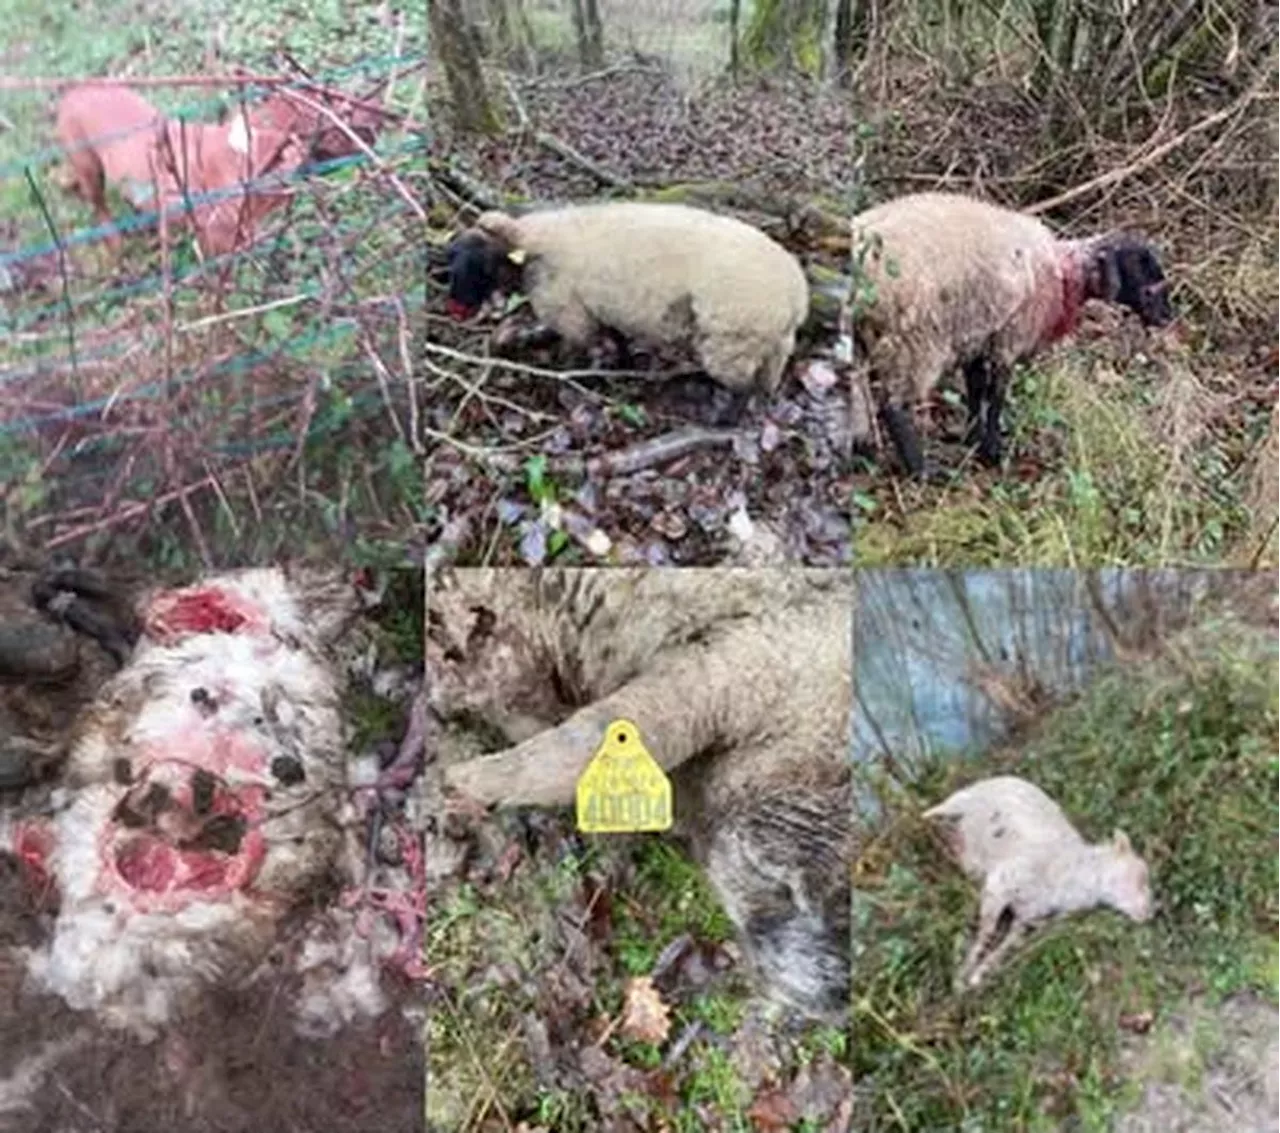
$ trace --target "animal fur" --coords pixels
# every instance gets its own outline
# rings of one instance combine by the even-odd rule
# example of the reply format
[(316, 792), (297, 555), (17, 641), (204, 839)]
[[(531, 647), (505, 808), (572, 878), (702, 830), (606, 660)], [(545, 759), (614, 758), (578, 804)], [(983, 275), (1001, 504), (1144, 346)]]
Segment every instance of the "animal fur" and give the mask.
[[(166, 211), (176, 223), (191, 222), (201, 253), (206, 256), (217, 256), (254, 242), (258, 223), (288, 200), (288, 191), (282, 187), (242, 186), (266, 175), (290, 173), (301, 164), (303, 154), (292, 133), (261, 125), (237, 111), (223, 126), (167, 120), (149, 101), (122, 86), (89, 83), (70, 88), (58, 103), (55, 131), (70, 164), (73, 190), (93, 206), (96, 223), (107, 224), (112, 217), (105, 198), (106, 183), (115, 184), (133, 207), (142, 211)], [(121, 245), (118, 231), (106, 238), (114, 247)]]
[(329, 871), (341, 845), (335, 818), (344, 771), (339, 672), (326, 655), (327, 638), (359, 612), (358, 593), (330, 576), (289, 574), (274, 569), (237, 572), (180, 590), (151, 592), (138, 602), (142, 636), (126, 667), (108, 681), (77, 722), (51, 822), (39, 831), (18, 831), (18, 850), (55, 885), (61, 902), (50, 941), (27, 957), (37, 984), (115, 1025), (148, 1037), (176, 1016), (206, 981), (251, 970), (270, 949), (282, 917)]
[(651, 754), (673, 775), (677, 835), (686, 837), (773, 995), (813, 1015), (835, 1018), (847, 1011), (851, 797), (847, 755), (851, 652), (850, 599), (847, 575), (840, 571), (748, 570), (653, 571), (613, 569), (594, 571), (459, 571), (429, 593), (428, 686), (432, 709), (441, 718), (481, 719), (505, 733), (513, 748), (445, 768), (445, 786), (477, 801), (501, 806), (566, 805), (608, 722), (622, 716), (635, 721)]
[[(1063, 241), (1034, 217), (957, 194), (921, 193), (897, 199), (856, 214), (851, 223), (854, 275), (872, 286), (867, 308), (856, 313), (853, 328), (879, 401), (878, 412), (910, 472), (920, 474), (924, 462), (909, 414), (956, 367), (964, 369), (969, 417), (969, 442), (978, 441), (981, 459), (993, 465), (1001, 459), (1000, 417), (1011, 367), (1075, 331), (1086, 299), (1097, 299), (1129, 307), (1148, 325), (1164, 325), (1173, 318), (1163, 271), (1153, 248), (1141, 237), (1120, 233)], [(856, 443), (867, 444), (866, 427), (854, 421)]]
[(1137, 922), (1147, 921), (1154, 911), (1147, 866), (1121, 830), (1107, 843), (1087, 844), (1055, 802), (1034, 784), (1015, 776), (999, 776), (979, 781), (958, 791), (922, 815), (943, 825), (948, 848), (966, 874), (982, 886), (979, 926), (957, 982), (975, 989), (1017, 947), (1054, 919), (1108, 904)]
[[(280, 89), (249, 110), (250, 118), (257, 128), (275, 130), (297, 137), (305, 144), (311, 161), (328, 161), (360, 153), (360, 148), (352, 138), (351, 133), (368, 147), (374, 145), (385, 116), (371, 106), (352, 104), (323, 93), (304, 89), (301, 93), (308, 101), (304, 102), (292, 91)], [(346, 125), (351, 134), (342, 129), (325, 114), (308, 103), (313, 103), (330, 111)]]
[(504, 280), (512, 252), (522, 258), (522, 285), (538, 318), (570, 346), (583, 348), (598, 331), (653, 344), (693, 349), (707, 375), (745, 399), (753, 390), (771, 394), (778, 388), (810, 304), (808, 283), (797, 259), (761, 231), (734, 219), (682, 205), (616, 202), (540, 211), (517, 218), (495, 211), (485, 213), (450, 249), (450, 302), (454, 316), (469, 316)]

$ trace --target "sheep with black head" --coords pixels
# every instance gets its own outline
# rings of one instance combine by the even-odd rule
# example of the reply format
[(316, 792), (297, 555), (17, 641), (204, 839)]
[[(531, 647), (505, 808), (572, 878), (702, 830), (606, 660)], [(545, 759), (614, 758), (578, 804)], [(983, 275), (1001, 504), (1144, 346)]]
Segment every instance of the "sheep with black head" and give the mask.
[[(904, 196), (855, 215), (851, 226), (854, 269), (865, 308), (844, 313), (875, 395), (877, 413), (907, 470), (918, 477), (926, 468), (911, 413), (954, 368), (964, 373), (968, 416), (967, 443), (977, 444), (979, 457), (987, 464), (998, 464), (1002, 456), (1001, 416), (1012, 367), (1071, 335), (1077, 329), (1085, 302), (1095, 299), (1131, 310), (1149, 327), (1163, 327), (1175, 318), (1164, 271), (1154, 246), (1135, 233), (1115, 232), (1078, 239), (1061, 239), (1037, 218), (959, 194), (932, 192)], [(865, 447), (871, 438), (855, 423), (855, 444)]]

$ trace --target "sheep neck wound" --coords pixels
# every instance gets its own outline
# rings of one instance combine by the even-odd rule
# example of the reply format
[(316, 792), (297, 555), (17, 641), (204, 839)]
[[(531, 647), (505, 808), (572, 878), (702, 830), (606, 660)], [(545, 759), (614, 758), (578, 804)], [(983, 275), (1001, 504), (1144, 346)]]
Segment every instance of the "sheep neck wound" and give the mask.
[(1056, 314), (1046, 339), (1046, 344), (1055, 342), (1073, 333), (1078, 326), (1086, 294), (1086, 270), (1084, 249), (1068, 244), (1059, 260), (1059, 279), (1061, 290)]

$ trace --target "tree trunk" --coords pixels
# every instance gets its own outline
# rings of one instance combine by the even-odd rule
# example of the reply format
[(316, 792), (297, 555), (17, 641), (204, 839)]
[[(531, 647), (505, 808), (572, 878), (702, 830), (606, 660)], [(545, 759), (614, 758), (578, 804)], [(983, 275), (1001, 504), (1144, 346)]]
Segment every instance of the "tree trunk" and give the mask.
[(464, 14), (459, 0), (429, 0), (429, 31), (432, 47), (442, 64), (450, 92), (455, 126), (461, 131), (493, 133), (499, 129), (498, 117), (485, 84), (474, 32)]
[(856, 66), (866, 54), (869, 45), (871, 22), (872, 0), (838, 0), (837, 4), (833, 43), (833, 65), (837, 80), (843, 86), (849, 86)]
[(823, 63), (822, 37), (825, 31), (827, 0), (757, 0), (746, 34), (744, 45), (747, 56), (755, 66), (762, 68), (782, 67), (815, 77), (821, 74)]
[(741, 0), (731, 0), (729, 21), (730, 29), (730, 73), (736, 79), (739, 73), (740, 65), (740, 16)]
[(603, 39), (603, 29), (597, 0), (573, 0), (572, 13), (580, 62), (584, 70), (598, 70), (604, 66)]

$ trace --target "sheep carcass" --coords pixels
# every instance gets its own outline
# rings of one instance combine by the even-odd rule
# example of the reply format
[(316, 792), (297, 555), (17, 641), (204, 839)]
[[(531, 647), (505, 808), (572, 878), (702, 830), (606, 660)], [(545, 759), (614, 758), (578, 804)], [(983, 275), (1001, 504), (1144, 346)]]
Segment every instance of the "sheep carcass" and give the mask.
[(923, 817), (943, 822), (948, 847), (967, 875), (982, 886), (979, 927), (957, 982), (975, 988), (1019, 945), (1052, 920), (1106, 904), (1138, 922), (1149, 920), (1154, 910), (1147, 865), (1120, 830), (1107, 843), (1089, 844), (1080, 836), (1058, 805), (1034, 784), (1015, 776), (998, 776), (972, 783), (923, 813)]
[(127, 665), (104, 685), (77, 723), (51, 821), (20, 828), (14, 839), (20, 854), (55, 885), (60, 904), (49, 943), (27, 956), (37, 983), (108, 1022), (147, 1035), (174, 1017), (203, 983), (251, 969), (269, 950), (279, 921), (331, 867), (339, 848), (338, 813), (344, 771), (340, 676), (325, 647), (360, 610), (358, 590), (332, 575), (301, 575), (270, 569), (227, 574), (184, 589), (152, 592), (139, 602), (141, 637)]
[[(878, 403), (878, 414), (910, 474), (923, 475), (924, 461), (911, 413), (953, 368), (964, 369), (968, 415), (967, 443), (978, 443), (979, 457), (991, 465), (1002, 458), (1001, 417), (1011, 367), (1075, 331), (1086, 299), (1099, 299), (1136, 312), (1146, 326), (1163, 326), (1174, 318), (1165, 277), (1155, 249), (1140, 236), (1119, 232), (1076, 240), (1058, 239), (1046, 225), (1031, 216), (956, 194), (932, 192), (904, 196), (855, 215), (851, 224), (854, 275), (865, 297), (865, 309), (844, 312), (844, 319), (862, 350)], [(855, 420), (855, 442), (865, 447), (870, 439)]]
[(847, 747), (851, 652), (851, 597), (844, 571), (740, 570), (659, 571), (611, 570), (465, 570), (446, 575), (429, 594), (428, 687), (433, 709), (440, 718), (482, 719), (516, 746), (445, 768), (444, 787), (480, 803), (505, 807), (567, 805), (608, 724), (619, 717), (634, 720), (654, 758), (673, 774), (677, 836), (686, 838), (742, 938), (769, 994), (817, 1018), (842, 1019), (848, 1008), (852, 797)]

